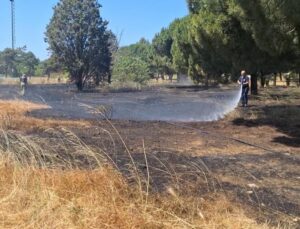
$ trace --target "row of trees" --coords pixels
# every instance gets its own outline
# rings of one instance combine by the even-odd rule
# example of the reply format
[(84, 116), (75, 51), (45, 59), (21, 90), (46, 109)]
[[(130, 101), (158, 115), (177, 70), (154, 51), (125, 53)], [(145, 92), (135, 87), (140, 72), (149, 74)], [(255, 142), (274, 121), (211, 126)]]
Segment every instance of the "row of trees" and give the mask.
[(151, 44), (144, 39), (142, 39), (137, 43), (126, 47), (122, 47), (115, 53), (113, 70), (112, 74), (114, 79), (122, 82), (129, 81), (135, 82), (143, 84), (149, 80), (151, 75), (151, 66), (152, 58), (153, 54)]
[(149, 79), (154, 78), (158, 79), (159, 77), (163, 78), (167, 75), (171, 80), (175, 72), (170, 59), (165, 56), (159, 55), (154, 48), (153, 44), (143, 38), (135, 44), (128, 46), (120, 48), (116, 54), (115, 54), (113, 70), (113, 79), (120, 81), (133, 81), (142, 84), (146, 83)]
[(63, 67), (55, 58), (51, 57), (41, 62), (31, 51), (26, 51), (26, 47), (22, 47), (24, 48), (19, 48), (15, 49), (7, 48), (0, 52), (0, 75), (4, 75), (6, 77), (10, 76), (11, 77), (19, 77), (23, 74), (26, 74), (28, 76), (39, 76), (46, 75), (50, 78), (51, 73), (60, 73), (65, 70)]
[[(46, 35), (46, 40), (53, 55), (53, 59), (59, 62), (66, 69), (69, 74), (71, 79), (75, 82), (79, 90), (82, 90), (87, 81), (91, 81), (97, 85), (102, 81), (107, 80), (110, 84), (112, 74), (115, 80), (122, 81), (133, 81), (142, 84), (152, 78), (158, 78), (167, 76), (172, 79), (175, 71), (171, 50), (173, 42), (173, 35), (168, 29), (164, 30), (156, 36), (152, 43), (151, 43), (142, 38), (138, 43), (118, 49), (118, 42), (115, 35), (107, 29), (107, 22), (100, 17), (100, 6), (96, 0), (61, 0), (54, 8), (54, 14), (47, 28)], [(178, 44), (173, 51), (181, 55)]]
[(100, 6), (96, 0), (61, 0), (54, 8), (54, 14), (46, 30), (46, 41), (48, 43), (54, 59), (66, 69), (70, 76), (71, 80), (75, 82), (79, 90), (82, 90), (86, 83), (90, 81), (97, 85), (102, 81), (107, 80), (110, 84), (112, 74), (115, 80), (124, 81), (133, 81), (142, 84), (152, 77), (163, 77), (167, 74), (171, 79), (175, 72), (173, 66), (170, 53), (165, 55), (164, 50), (160, 50), (160, 37), (157, 35), (157, 44), (154, 45), (142, 38), (138, 43), (118, 49), (118, 42), (115, 35), (107, 29), (107, 22), (101, 18), (100, 13), (101, 4)]
[(31, 52), (26, 52), (26, 48), (19, 48), (14, 50), (9, 48), (6, 49), (0, 52), (0, 74), (7, 76), (11, 76), (16, 77), (23, 73), (24, 74), (31, 75), (29, 76), (35, 75), (36, 70), (40, 62), (38, 58)]
[[(188, 75), (197, 83), (203, 81), (208, 84), (208, 78), (214, 78), (220, 81), (236, 80), (241, 70), (245, 69), (252, 77), (253, 93), (257, 93), (257, 80), (259, 76), (263, 86), (265, 81), (265, 75), (287, 72), (300, 73), (300, 45), (299, 41), (300, 31), (300, 5), (298, 0), (283, 1), (279, 0), (187, 0), (189, 15), (181, 19), (177, 19), (167, 28), (163, 28), (154, 38), (151, 45), (149, 42), (148, 74), (154, 76), (172, 75), (173, 73)], [(145, 59), (135, 52), (127, 52), (128, 56)], [(142, 44), (140, 42), (125, 49), (135, 50)], [(120, 52), (123, 61), (124, 53)], [(287, 81), (291, 78), (287, 77)]]
[(189, 75), (195, 82), (199, 82), (203, 78), (231, 75), (233, 78), (238, 77), (241, 69), (246, 69), (252, 76), (253, 93), (257, 92), (257, 78), (258, 74), (262, 76), (272, 73), (293, 71), (299, 73), (300, 49), (299, 39), (300, 31), (300, 3), (296, 0), (283, 1), (279, 0), (187, 0), (190, 13), (187, 17), (180, 19), (174, 21), (167, 29), (163, 29), (154, 39), (153, 44), (157, 52), (161, 55), (169, 58), (177, 72)]
[[(152, 49), (149, 65), (149, 70), (153, 66), (158, 75), (171, 75), (174, 73), (188, 75), (197, 83), (205, 80), (207, 84), (209, 78), (214, 78), (225, 81), (230, 77), (234, 80), (238, 77), (241, 69), (246, 69), (252, 76), (253, 93), (257, 91), (257, 78), (259, 75), (264, 83), (264, 75), (268, 75), (272, 73), (289, 72), (299, 72), (300, 50), (299, 38), (300, 32), (300, 4), (295, 0), (288, 1), (272, 0), (256, 0), (252, 1), (240, 0), (187, 0), (189, 11), (189, 15), (181, 19), (177, 19), (167, 28), (163, 28), (154, 38), (151, 45)], [(155, 73), (150, 71), (150, 75)]]
[[(168, 77), (172, 79), (173, 74), (190, 76), (196, 84), (202, 81), (207, 83), (209, 78), (215, 78), (219, 80), (225, 80), (237, 78), (241, 69), (245, 69), (252, 77), (253, 93), (257, 91), (257, 77), (273, 73), (288, 72), (300, 73), (300, 43), (299, 39), (300, 31), (300, 5), (297, 0), (282, 1), (278, 0), (187, 0), (190, 14), (185, 17), (174, 21), (167, 28), (163, 28), (154, 38), (151, 42), (141, 39), (138, 43), (119, 49), (116, 37), (107, 27), (107, 21), (103, 20), (100, 15), (101, 6), (97, 0), (61, 0), (54, 8), (54, 14), (48, 26), (45, 34), (52, 56), (49, 60), (41, 63), (39, 68), (48, 75), (52, 71), (64, 69), (69, 73), (70, 77), (76, 84), (79, 90), (82, 90), (87, 81), (91, 81), (97, 84), (105, 80), (111, 83), (111, 76), (120, 81), (128, 80), (143, 83), (151, 78)], [(0, 70), (6, 74), (16, 74), (26, 68), (26, 74), (32, 74), (39, 61), (32, 54), (21, 49), (15, 50), (6, 49), (0, 54)]]

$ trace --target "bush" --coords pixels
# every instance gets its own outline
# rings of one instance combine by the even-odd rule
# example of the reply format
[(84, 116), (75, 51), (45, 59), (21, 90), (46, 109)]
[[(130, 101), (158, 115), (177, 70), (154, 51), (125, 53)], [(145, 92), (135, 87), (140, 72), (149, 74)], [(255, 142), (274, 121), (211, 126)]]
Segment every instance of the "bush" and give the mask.
[(141, 84), (145, 84), (150, 78), (150, 76), (149, 69), (147, 63), (139, 58), (132, 57), (128, 56), (119, 56), (114, 65), (113, 72), (113, 78), (121, 82), (125, 82), (129, 81), (134, 82)]

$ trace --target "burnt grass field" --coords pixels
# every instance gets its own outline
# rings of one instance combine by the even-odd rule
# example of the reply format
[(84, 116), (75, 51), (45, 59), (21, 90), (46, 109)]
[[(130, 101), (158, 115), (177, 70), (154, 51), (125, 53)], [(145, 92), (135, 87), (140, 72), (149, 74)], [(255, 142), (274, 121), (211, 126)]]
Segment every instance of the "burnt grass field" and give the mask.
[[(162, 121), (123, 120), (107, 118), (99, 108), (99, 93), (101, 97), (101, 101), (118, 96), (119, 91), (112, 94), (107, 92), (78, 93), (69, 88), (61, 86), (49, 86), (28, 89), (27, 95), (20, 97), (15, 86), (1, 85), (0, 97), (1, 125), (4, 132), (0, 135), (1, 147), (5, 152), (8, 140), (17, 141), (26, 138), (27, 144), (34, 143), (45, 149), (43, 152), (35, 149), (35, 153), (42, 152), (40, 156), (35, 155), (37, 167), (84, 170), (91, 171), (98, 168), (100, 159), (81, 152), (75, 142), (99, 153), (101, 160), (115, 168), (130, 185), (138, 184), (152, 195), (174, 195), (171, 190), (184, 196), (191, 196), (213, 201), (221, 196), (244, 212), (247, 217), (258, 224), (284, 228), (299, 228), (300, 220), (300, 88), (282, 88), (284, 87), (261, 89), (259, 96), (251, 96), (249, 108), (239, 107), (219, 121), (206, 122)], [(220, 97), (225, 98), (231, 94), (230, 90), (215, 89), (210, 90), (174, 89), (164, 89), (163, 93), (170, 93), (175, 96), (189, 93), (193, 93), (208, 103), (216, 100), (209, 100), (213, 93), (213, 99)], [(32, 161), (29, 151), (15, 143), (12, 148), (20, 153), (14, 157), (28, 166)], [(130, 97), (143, 96), (143, 102), (150, 98), (148, 92), (122, 92), (121, 98)], [(80, 104), (91, 106), (96, 109), (88, 114), (79, 110)], [(57, 87), (63, 87), (56, 94)], [(229, 207), (226, 212), (234, 211)], [(191, 222), (187, 227), (194, 227)]]

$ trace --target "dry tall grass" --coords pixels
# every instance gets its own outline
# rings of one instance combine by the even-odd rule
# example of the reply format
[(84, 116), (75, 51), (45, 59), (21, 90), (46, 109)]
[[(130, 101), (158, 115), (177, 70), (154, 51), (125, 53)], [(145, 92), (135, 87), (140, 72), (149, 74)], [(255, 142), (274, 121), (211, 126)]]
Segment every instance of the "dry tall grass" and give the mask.
[[(104, 152), (100, 149), (91, 149), (69, 131), (65, 130), (60, 132), (61, 141), (55, 143), (55, 147), (48, 142), (37, 138), (32, 139), (14, 130), (26, 129), (33, 125), (47, 125), (49, 129), (56, 121), (50, 120), (46, 121), (25, 117), (24, 115), (29, 109), (40, 108), (28, 103), (18, 102), (0, 102), (1, 118), (0, 124), (2, 128), (0, 138), (0, 228), (7, 228), (271, 228), (266, 225), (260, 225), (246, 215), (242, 207), (230, 202), (225, 196), (212, 195), (208, 196), (198, 196), (197, 191), (197, 185), (192, 183), (180, 190), (170, 186), (166, 191), (159, 193), (149, 192), (149, 178), (135, 177), (139, 182), (129, 184), (126, 178), (110, 164)], [(81, 169), (73, 165), (73, 161), (80, 159), (89, 163), (94, 166)], [(69, 123), (56, 122), (56, 125), (66, 127)], [(58, 156), (64, 151), (64, 158)], [(142, 187), (141, 182), (147, 185)], [(137, 176), (140, 174), (132, 172)]]
[(259, 225), (245, 215), (241, 209), (231, 203), (224, 197), (216, 197), (212, 200), (206, 200), (200, 197), (178, 193), (170, 187), (166, 193), (156, 194), (150, 194), (140, 189), (138, 185), (129, 185), (119, 173), (106, 164), (94, 170), (58, 169), (51, 169), (32, 166), (24, 166), (11, 158), (15, 158), (4, 153), (0, 160), (0, 227), (5, 228), (269, 228)]
[(3, 101), (0, 100), (0, 128), (6, 130), (8, 129), (13, 130), (30, 131), (34, 129), (39, 128), (46, 129), (50, 127), (55, 127), (63, 125), (64, 126), (72, 126), (76, 125), (81, 126), (88, 126), (89, 124), (88, 122), (82, 121), (54, 120), (52, 119), (41, 119), (32, 117), (27, 115), (30, 111), (41, 109), (48, 109), (49, 107), (45, 105), (41, 104), (36, 104), (19, 100)]
[[(42, 77), (30, 77), (28, 80), (30, 85), (31, 84), (56, 84), (65, 83), (67, 82), (67, 78), (62, 75), (56, 74), (57, 75), (53, 75), (48, 79), (46, 76)], [(16, 78), (9, 77), (7, 78), (0, 78), (0, 84), (9, 85), (19, 85), (20, 83), (20, 81), (18, 77)]]

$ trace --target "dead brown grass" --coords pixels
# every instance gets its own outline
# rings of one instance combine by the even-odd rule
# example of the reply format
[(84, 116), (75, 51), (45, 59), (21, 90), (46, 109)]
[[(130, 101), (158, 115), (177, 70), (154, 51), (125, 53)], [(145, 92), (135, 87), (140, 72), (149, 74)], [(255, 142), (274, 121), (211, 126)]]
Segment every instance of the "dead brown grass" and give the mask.
[[(148, 180), (142, 181), (147, 187), (142, 187), (139, 182), (129, 184), (121, 174), (109, 164), (101, 159), (92, 149), (78, 141), (69, 140), (70, 136), (66, 136), (62, 141), (72, 142), (73, 148), (69, 149), (71, 155), (78, 151), (96, 159), (99, 163), (96, 169), (90, 170), (82, 170), (72, 167), (68, 161), (64, 161), (65, 165), (62, 170), (53, 163), (51, 167), (39, 160), (45, 159), (40, 155), (49, 153), (46, 148), (52, 148), (46, 143), (37, 139), (33, 142), (23, 136), (22, 132), (38, 128), (65, 127), (77, 125), (88, 125), (90, 123), (53, 120), (42, 120), (24, 115), (31, 110), (46, 108), (42, 105), (38, 105), (21, 101), (0, 101), (1, 126), (6, 144), (13, 147), (0, 147), (0, 228), (7, 228), (250, 228), (270, 228), (270, 226), (258, 224), (245, 213), (242, 207), (229, 201), (224, 195), (198, 196), (197, 191), (197, 185), (190, 183), (184, 188), (176, 189), (171, 186), (165, 191), (160, 193), (149, 193)], [(9, 137), (12, 130), (18, 130), (18, 132)], [(145, 178), (136, 177), (137, 181)], [(22, 161), (25, 157), (31, 160)], [(66, 144), (61, 146), (66, 149)]]
[(66, 171), (58, 170), (39, 169), (32, 167), (20, 167), (11, 160), (2, 158), (0, 162), (0, 227), (5, 228), (270, 228), (266, 226), (259, 225), (244, 215), (243, 210), (231, 203), (225, 197), (218, 197), (208, 200), (199, 197), (187, 196), (177, 193), (170, 188), (168, 193), (150, 195), (140, 190), (134, 185), (129, 185), (119, 173), (109, 167), (104, 167), (93, 171), (73, 170)]
[(48, 106), (41, 104), (36, 104), (24, 101), (17, 100), (5, 101), (0, 101), (0, 128), (5, 129), (25, 131), (31, 131), (37, 128), (43, 129), (56, 127), (61, 126), (69, 127), (74, 125), (81, 126), (90, 126), (89, 122), (85, 121), (74, 121), (64, 120), (42, 119), (34, 118), (27, 115), (28, 112), (39, 109), (47, 109)]
[[(49, 80), (46, 76), (42, 77), (30, 77), (28, 80), (30, 85), (31, 84), (52, 84), (67, 83), (67, 78), (62, 75), (58, 74), (54, 74), (53, 76), (52, 74)], [(9, 77), (7, 78), (1, 78), (0, 80), (0, 84), (9, 85), (19, 85), (20, 81), (19, 78), (15, 78)], [(60, 78), (60, 80), (57, 79)]]

